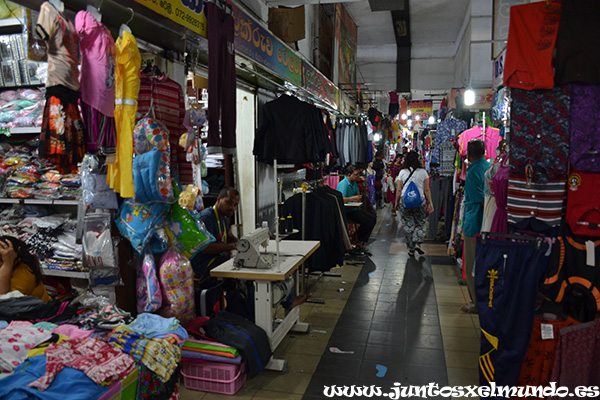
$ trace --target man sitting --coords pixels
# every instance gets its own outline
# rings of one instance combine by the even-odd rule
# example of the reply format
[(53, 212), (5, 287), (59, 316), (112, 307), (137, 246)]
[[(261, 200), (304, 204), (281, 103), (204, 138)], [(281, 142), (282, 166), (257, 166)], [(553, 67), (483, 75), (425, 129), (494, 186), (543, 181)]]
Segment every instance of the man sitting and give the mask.
[(230, 231), (229, 218), (232, 217), (237, 209), (240, 199), (239, 192), (233, 188), (225, 188), (220, 191), (215, 205), (203, 210), (200, 215), (201, 219), (209, 233), (215, 237), (216, 241), (210, 244), (191, 260), (196, 278), (202, 281), (209, 277), (209, 271), (218, 266), (229, 259), (231, 251), (236, 249), (236, 245), (238, 238)]
[[(361, 209), (350, 209), (346, 208), (347, 218), (360, 225), (357, 231), (358, 242), (357, 246), (360, 251), (366, 251), (365, 246), (376, 223), (376, 216), (373, 215)], [(362, 202), (362, 196), (359, 191), (357, 183), (356, 183), (360, 177), (360, 170), (356, 167), (351, 165), (346, 168), (346, 177), (338, 184), (336, 189), (342, 193), (344, 203), (358, 202)]]

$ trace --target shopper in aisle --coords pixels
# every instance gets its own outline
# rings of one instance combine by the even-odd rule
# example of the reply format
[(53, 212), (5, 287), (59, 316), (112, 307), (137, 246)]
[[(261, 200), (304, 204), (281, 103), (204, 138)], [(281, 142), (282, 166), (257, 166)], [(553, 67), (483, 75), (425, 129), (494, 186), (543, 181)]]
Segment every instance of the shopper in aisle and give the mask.
[(461, 307), (462, 312), (473, 313), (477, 312), (475, 292), (474, 271), (475, 265), (475, 235), (480, 233), (483, 220), (485, 177), (485, 173), (491, 165), (485, 158), (485, 145), (483, 140), (475, 139), (468, 142), (467, 149), (467, 157), (469, 164), (467, 171), (464, 191), (465, 195), (465, 206), (463, 230), (464, 241), (463, 264), (465, 271), (468, 289), (471, 299), (470, 303)]
[(384, 198), (383, 197), (382, 188), (383, 186), (382, 181), (384, 177), (385, 173), (386, 165), (384, 162), (384, 155), (382, 151), (377, 151), (373, 163), (373, 168), (376, 173), (375, 187), (376, 191), (376, 209), (383, 208), (384, 204), (383, 203)]
[(0, 295), (13, 291), (18, 291), (24, 295), (37, 297), (47, 302), (51, 300), (42, 282), (42, 276), (39, 261), (35, 255), (31, 254), (27, 245), (22, 241), (10, 236), (1, 236), (0, 241)]
[[(405, 235), (409, 256), (414, 256), (415, 251), (424, 255), (424, 251), (419, 247), (425, 236), (425, 226), (428, 214), (433, 213), (433, 206), (429, 184), (429, 175), (422, 166), (422, 162), (418, 153), (412, 151), (405, 154), (403, 168), (396, 179), (396, 198), (395, 202), (398, 206)], [(404, 207), (404, 195), (410, 182), (414, 182), (417, 187), (422, 198), (422, 205), (418, 208), (408, 208)]]
[[(361, 209), (356, 209), (352, 210), (347, 208), (346, 211), (348, 219), (360, 224), (357, 231), (358, 241), (358, 246), (359, 250), (364, 251), (367, 242), (376, 223), (376, 216), (373, 215)], [(360, 177), (360, 170), (356, 167), (351, 165), (346, 168), (346, 176), (337, 186), (336, 190), (342, 193), (344, 203), (359, 202), (363, 201), (357, 183), (356, 183)]]
[(205, 280), (209, 275), (209, 271), (226, 261), (230, 258), (231, 251), (236, 249), (237, 237), (230, 232), (229, 218), (233, 216), (237, 209), (240, 199), (239, 192), (233, 188), (224, 188), (220, 192), (217, 198), (216, 204), (212, 207), (207, 208), (201, 212), (200, 216), (208, 232), (214, 236), (216, 241), (210, 244), (191, 260), (196, 279)]
[[(390, 167), (388, 174), (392, 177), (392, 182), (394, 182), (402, 169), (403, 161), (407, 148), (403, 146), (402, 153), (396, 155), (393, 162)], [(395, 201), (396, 196), (395, 195), (395, 191), (388, 189), (387, 197), (392, 204), (392, 216), (397, 216), (397, 205)]]

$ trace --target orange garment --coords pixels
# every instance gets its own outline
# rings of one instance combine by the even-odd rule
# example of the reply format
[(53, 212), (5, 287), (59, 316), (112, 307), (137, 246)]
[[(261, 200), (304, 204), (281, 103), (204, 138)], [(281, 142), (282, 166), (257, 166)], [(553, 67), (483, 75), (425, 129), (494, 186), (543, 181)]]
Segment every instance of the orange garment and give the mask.
[(51, 299), (45, 287), (42, 282), (37, 282), (35, 276), (28, 265), (24, 264), (21, 264), (13, 269), (10, 284), (11, 291), (18, 291), (25, 295), (37, 297), (46, 302), (50, 301)]
[[(548, 386), (550, 381), (558, 343), (560, 329), (580, 323), (576, 320), (569, 317), (565, 320), (546, 320), (535, 317), (530, 342), (522, 364), (521, 371), (519, 376), (518, 385), (523, 386), (529, 385), (534, 386)], [(553, 339), (542, 339), (541, 331), (541, 324), (548, 324), (553, 326)]]
[(504, 86), (528, 90), (539, 89), (552, 89), (554, 85), (554, 74), (552, 62), (559, 26), (561, 5), (560, 1), (553, 0), (548, 2), (536, 2), (528, 4), (518, 5), (510, 7), (510, 21), (504, 67)]

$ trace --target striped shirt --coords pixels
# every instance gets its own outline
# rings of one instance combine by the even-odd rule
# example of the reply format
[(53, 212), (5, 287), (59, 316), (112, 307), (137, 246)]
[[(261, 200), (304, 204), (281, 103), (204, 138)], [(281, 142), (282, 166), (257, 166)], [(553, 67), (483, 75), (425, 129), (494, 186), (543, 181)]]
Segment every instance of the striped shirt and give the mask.
[(546, 183), (536, 183), (532, 182), (528, 183), (525, 176), (516, 174), (511, 171), (509, 176), (508, 193), (508, 203), (507, 207), (508, 217), (508, 222), (513, 223), (517, 223), (530, 218), (534, 218), (545, 223), (551, 227), (559, 225), (564, 211), (564, 203), (566, 196), (566, 181), (558, 181)]
[[(188, 184), (193, 184), (193, 175), (191, 163), (187, 162), (186, 157), (186, 150), (180, 147), (178, 142), (181, 135), (187, 131), (184, 125), (185, 109), (183, 94), (183, 90), (179, 84), (170, 78), (165, 79), (143, 76), (141, 78), (141, 86), (138, 99), (138, 115), (145, 116), (149, 110), (152, 96), (154, 99), (154, 111), (156, 119), (163, 123), (169, 131), (169, 140), (171, 151), (171, 163), (170, 165), (172, 172), (177, 173), (180, 181), (183, 185)], [(154, 81), (154, 91), (151, 89)]]

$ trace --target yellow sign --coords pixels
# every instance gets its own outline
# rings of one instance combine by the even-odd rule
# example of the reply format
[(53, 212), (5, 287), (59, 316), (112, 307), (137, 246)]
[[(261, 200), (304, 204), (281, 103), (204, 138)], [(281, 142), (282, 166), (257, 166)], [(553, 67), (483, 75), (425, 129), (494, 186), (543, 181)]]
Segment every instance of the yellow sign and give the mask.
[(420, 100), (416, 101), (408, 101), (408, 110), (410, 110), (412, 114), (412, 118), (414, 119), (418, 116), (420, 120), (427, 120), (432, 113), (433, 107), (433, 101), (429, 100)]
[(181, 25), (202, 36), (207, 38), (207, 23), (204, 11), (204, 5), (203, 0), (134, 0), (137, 2), (180, 25)]

